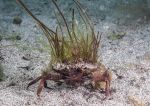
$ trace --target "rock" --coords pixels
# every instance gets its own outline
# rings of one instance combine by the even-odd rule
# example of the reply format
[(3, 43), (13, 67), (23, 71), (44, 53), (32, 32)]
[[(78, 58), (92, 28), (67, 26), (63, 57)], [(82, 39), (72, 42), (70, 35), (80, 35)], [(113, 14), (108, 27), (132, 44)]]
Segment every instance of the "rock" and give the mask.
[(135, 106), (145, 106), (142, 100), (141, 100), (136, 97), (130, 96), (128, 97), (130, 102)]
[(15, 16), (13, 20), (13, 24), (20, 25), (22, 23), (22, 19), (18, 16)]
[(120, 75), (117, 75), (118, 80), (119, 79), (122, 79), (124, 77)]
[(30, 68), (30, 66), (26, 66), (22, 67), (17, 67), (19, 68), (26, 69), (24, 70), (29, 70)]
[(0, 42), (3, 38), (2, 35), (0, 35)]
[(18, 34), (16, 37), (16, 40), (21, 40), (21, 38)]
[(16, 83), (12, 81), (13, 82), (9, 82), (11, 83), (7, 85), (7, 87), (14, 86), (16, 86)]
[(31, 58), (29, 54), (28, 54), (24, 56), (23, 55), (22, 59), (27, 61), (31, 60)]

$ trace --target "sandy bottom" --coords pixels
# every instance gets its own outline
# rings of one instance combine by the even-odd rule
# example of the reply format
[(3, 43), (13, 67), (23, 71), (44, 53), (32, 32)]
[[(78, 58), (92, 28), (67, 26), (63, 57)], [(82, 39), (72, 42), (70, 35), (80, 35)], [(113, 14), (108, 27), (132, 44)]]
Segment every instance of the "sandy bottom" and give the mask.
[[(23, 21), (20, 26), (9, 23), (7, 35), (11, 35), (12, 33), (16, 33), (20, 35), (22, 39), (17, 41), (7, 40), (3, 39), (0, 43), (2, 47), (0, 52), (1, 52), (3, 59), (1, 62), (4, 68), (4, 72), (6, 77), (4, 81), (0, 82), (0, 106), (134, 106), (150, 106), (150, 43), (150, 23), (142, 26), (137, 26), (123, 27), (125, 26), (118, 27), (114, 24), (110, 24), (106, 23), (102, 25), (97, 23), (96, 28), (103, 32), (102, 39), (102, 47), (101, 52), (103, 63), (104, 64), (112, 70), (113, 75), (113, 79), (111, 84), (111, 88), (113, 89), (112, 95), (108, 99), (104, 101), (100, 100), (105, 96), (98, 91), (90, 92), (87, 88), (81, 87), (75, 89), (69, 88), (65, 86), (56, 86), (54, 82), (49, 81), (49, 85), (54, 89), (43, 89), (40, 98), (36, 96), (36, 91), (38, 84), (31, 86), (29, 90), (26, 90), (26, 87), (29, 82), (39, 76), (41, 72), (47, 65), (49, 60), (49, 56), (48, 52), (41, 50), (36, 50), (42, 47), (40, 43), (39, 44), (39, 39), (42, 34), (30, 18), (23, 17)], [(114, 40), (108, 39), (108, 36), (114, 31), (118, 33), (125, 32), (126, 34), (122, 39)], [(2, 25), (8, 25), (8, 22), (3, 21)], [(20, 44), (13, 46), (5, 46), (8, 45), (12, 45), (14, 44)], [(54, 23), (51, 23), (52, 27), (54, 26)], [(0, 27), (1, 31), (4, 28)]]

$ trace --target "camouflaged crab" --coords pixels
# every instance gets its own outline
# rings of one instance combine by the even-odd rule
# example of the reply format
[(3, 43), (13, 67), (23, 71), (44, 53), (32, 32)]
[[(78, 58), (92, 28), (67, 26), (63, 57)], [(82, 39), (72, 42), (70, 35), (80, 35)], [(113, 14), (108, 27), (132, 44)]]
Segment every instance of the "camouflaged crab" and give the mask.
[[(111, 79), (112, 75), (111, 74), (104, 66), (105, 65), (100, 64), (98, 67), (98, 65), (88, 64), (90, 63), (86, 63), (82, 62), (84, 63), (79, 63), (70, 65), (62, 64), (55, 64), (49, 72), (52, 72), (50, 73), (45, 73), (29, 83), (27, 87), (27, 88), (33, 84), (39, 81), (40, 81), (40, 83), (38, 87), (37, 94), (39, 96), (43, 88), (50, 88), (47, 85), (47, 80), (51, 80), (56, 82), (59, 83), (67, 83), (65, 84), (73, 86), (77, 87), (83, 85), (84, 87), (85, 83), (85, 82), (89, 81), (88, 85), (89, 84), (91, 84), (93, 89), (101, 89), (105, 91), (105, 95), (108, 96), (110, 93), (110, 87)], [(101, 84), (103, 83), (104, 85)], [(103, 86), (105, 87), (102, 87)]]
[[(28, 84), (27, 88), (39, 81), (40, 81), (40, 83), (37, 91), (37, 95), (39, 96), (43, 88), (49, 88), (47, 85), (47, 80), (51, 80), (56, 82), (59, 83), (65, 83), (68, 85), (74, 86), (79, 87), (77, 86), (83, 85), (84, 86), (87, 81), (89, 81), (88, 85), (92, 85), (92, 89), (102, 89), (106, 92), (105, 93), (107, 97), (110, 93), (111, 74), (105, 67), (102, 63), (98, 61), (99, 55), (98, 57), (98, 52), (100, 44), (101, 35), (100, 35), (98, 31), (95, 35), (94, 27), (90, 21), (89, 18), (84, 9), (82, 9), (83, 6), (77, 1), (79, 0), (73, 0), (76, 6), (78, 12), (81, 19), (80, 24), (82, 24), (81, 27), (76, 23), (75, 14), (74, 16), (75, 11), (73, 8), (71, 25), (67, 23), (67, 21), (64, 16), (59, 7), (56, 0), (51, 0), (54, 5), (58, 11), (58, 16), (55, 11), (58, 24), (57, 28), (56, 26), (56, 31), (54, 31), (46, 26), (46, 25), (34, 16), (24, 4), (21, 0), (16, 0), (36, 22), (42, 30), (44, 34), (48, 40), (49, 45), (51, 49), (51, 58), (50, 63), (51, 63), (47, 70), (40, 76)], [(62, 21), (62, 19), (64, 24), (62, 25), (60, 21)], [(84, 23), (85, 27), (83, 28), (82, 29)]]

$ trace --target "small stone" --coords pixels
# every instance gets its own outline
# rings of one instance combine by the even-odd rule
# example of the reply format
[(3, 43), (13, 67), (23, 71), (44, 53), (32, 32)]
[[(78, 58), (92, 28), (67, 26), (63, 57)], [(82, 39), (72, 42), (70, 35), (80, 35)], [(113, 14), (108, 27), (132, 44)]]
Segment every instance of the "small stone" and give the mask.
[(114, 88), (112, 88), (111, 91), (111, 93), (116, 93), (117, 90)]
[(26, 55), (22, 57), (22, 59), (27, 61), (31, 60), (30, 54), (26, 54)]
[(18, 16), (15, 16), (13, 20), (13, 24), (20, 25), (22, 23), (22, 19)]
[(130, 96), (128, 97), (131, 103), (135, 106), (145, 106), (145, 105), (142, 100), (141, 100), (136, 97)]
[(26, 70), (28, 70), (30, 69), (30, 66), (26, 66), (24, 67), (18, 67)]
[(0, 42), (3, 38), (0, 34)]
[(119, 75), (117, 77), (118, 79), (122, 79), (124, 77)]
[(11, 83), (6, 87), (15, 86), (16, 86), (16, 83), (12, 81), (13, 82), (9, 82)]
[(28, 78), (28, 80), (35, 80), (33, 79), (35, 78), (32, 77)]
[(16, 37), (16, 40), (21, 40), (21, 38), (18, 34)]

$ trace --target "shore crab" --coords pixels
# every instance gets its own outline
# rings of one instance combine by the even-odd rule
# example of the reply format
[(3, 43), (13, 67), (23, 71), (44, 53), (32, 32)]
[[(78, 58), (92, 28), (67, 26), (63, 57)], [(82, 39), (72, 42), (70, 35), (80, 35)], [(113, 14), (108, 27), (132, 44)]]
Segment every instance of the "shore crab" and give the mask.
[[(106, 97), (111, 94), (110, 93), (110, 87), (111, 79), (112, 75), (111, 75), (110, 71), (108, 71), (102, 63), (98, 61), (99, 56), (98, 53), (99, 47), (100, 45), (101, 35), (98, 31), (95, 35), (94, 27), (91, 23), (88, 16), (85, 11), (81, 8), (84, 7), (80, 4), (78, 0), (73, 0), (76, 6), (77, 11), (79, 14), (82, 21), (81, 22), (80, 27), (76, 22), (74, 11), (75, 12), (73, 8), (71, 25), (68, 24), (62, 12), (58, 5), (56, 0), (51, 0), (53, 4), (56, 8), (58, 12), (59, 16), (57, 14), (56, 17), (61, 17), (61, 19), (57, 18), (58, 26), (57, 28), (56, 26), (56, 31), (53, 31), (53, 29), (49, 28), (42, 22), (36, 17), (32, 14), (32, 13), (25, 5), (21, 0), (17, 0), (17, 1), (22, 7), (37, 23), (40, 28), (43, 32), (47, 39), (50, 47), (51, 49), (51, 54), (50, 54), (52, 58), (50, 61), (50, 65), (47, 70), (43, 72), (43, 74), (32, 81), (28, 84), (27, 89), (32, 85), (39, 81), (40, 81), (40, 83), (37, 90), (37, 95), (39, 96), (43, 88), (49, 88), (46, 81), (50, 80), (54, 81), (58, 83), (66, 83), (66, 85), (74, 86), (76, 87), (80, 86), (91, 85), (92, 90), (93, 89), (103, 89), (105, 92)], [(82, 30), (81, 26), (83, 27), (82, 23), (85, 25), (83, 29)], [(64, 25), (59, 22), (63, 20)], [(61, 33), (59, 33), (58, 28), (59, 28)], [(57, 60), (54, 63), (53, 60)]]
[[(43, 88), (50, 88), (47, 85), (47, 81), (50, 80), (54, 81), (58, 83), (67, 83), (65, 84), (77, 87), (83, 85), (84, 87), (84, 83), (88, 81), (89, 81), (88, 85), (92, 85), (92, 88), (95, 89), (103, 89), (105, 91), (105, 95), (108, 96), (110, 95), (110, 85), (112, 78), (111, 78), (112, 76), (110, 72), (106, 69), (104, 65), (101, 64), (100, 66), (87, 63), (79, 63), (70, 65), (70, 64), (68, 65), (60, 63), (52, 66), (51, 70), (47, 74), (45, 71), (45, 73), (29, 83), (27, 87), (27, 89), (32, 85), (39, 81), (40, 81), (40, 83), (37, 90), (37, 95), (39, 96)], [(103, 83), (104, 88), (101, 87), (101, 83)]]

